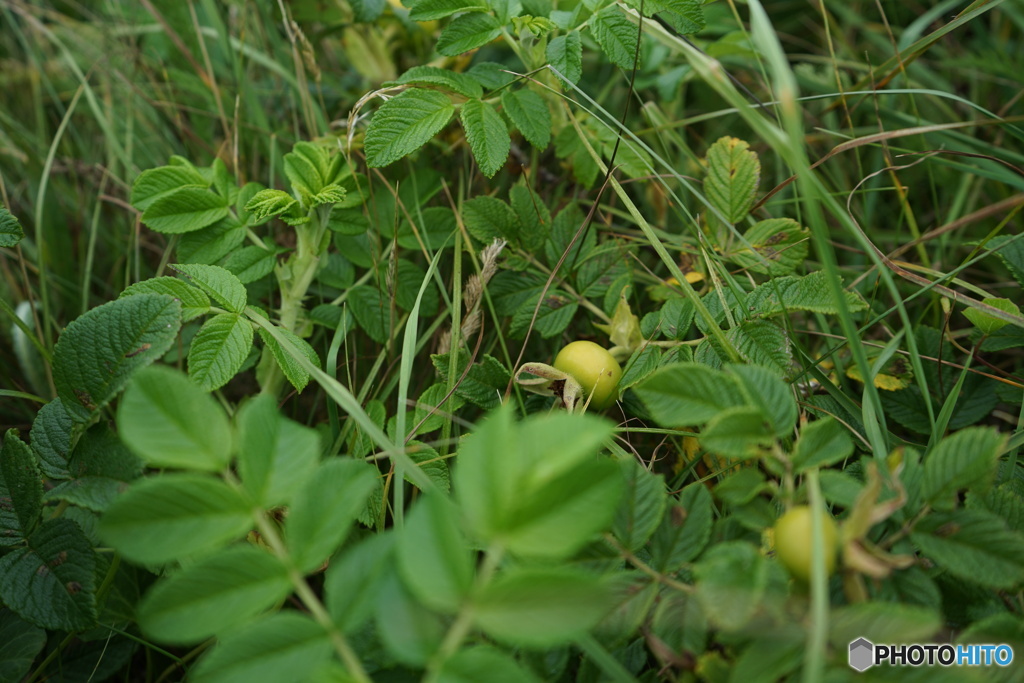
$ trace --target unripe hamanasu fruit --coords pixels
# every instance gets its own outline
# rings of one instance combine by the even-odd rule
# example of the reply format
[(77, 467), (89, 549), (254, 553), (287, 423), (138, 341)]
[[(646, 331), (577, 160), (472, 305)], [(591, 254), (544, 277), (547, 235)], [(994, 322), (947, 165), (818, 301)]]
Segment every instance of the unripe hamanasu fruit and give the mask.
[(555, 358), (554, 367), (574, 377), (582, 387), (587, 396), (592, 395), (590, 406), (601, 411), (613, 404), (617, 394), (616, 389), (622, 374), (621, 366), (607, 350), (594, 342), (586, 341), (575, 341), (565, 346)]
[[(774, 546), (776, 556), (794, 577), (803, 581), (809, 581), (811, 573), (813, 541), (811, 508), (807, 506), (795, 506), (779, 518), (774, 527)], [(821, 512), (826, 573), (830, 575), (835, 570), (838, 535), (835, 523), (827, 513)]]

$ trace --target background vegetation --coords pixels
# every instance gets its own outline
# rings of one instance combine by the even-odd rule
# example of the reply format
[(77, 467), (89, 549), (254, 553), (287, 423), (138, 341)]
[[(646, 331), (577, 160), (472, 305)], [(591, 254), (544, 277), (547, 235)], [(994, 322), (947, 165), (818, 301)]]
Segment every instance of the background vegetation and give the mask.
[[(844, 680), (863, 677), (846, 666), (846, 643), (858, 636), (888, 641), (1024, 643), (1024, 474), (1020, 460), (1024, 387), (1024, 250), (1019, 215), (1024, 202), (1024, 8), (1012, 2), (579, 2), (542, 0), (393, 3), (376, 0), (0, 2), (0, 199), (13, 218), (0, 215), (0, 423), (5, 427), (0, 522), (0, 680), (224, 680), (300, 672), (314, 680), (554, 680)], [(120, 351), (125, 377), (98, 406), (75, 398), (81, 374), (105, 361), (69, 323), (111, 300), (164, 305), (179, 298), (171, 334)], [(580, 338), (611, 348), (625, 369), (618, 402), (601, 418), (555, 415), (551, 384), (516, 384), (522, 364), (541, 379), (561, 346)], [(161, 224), (140, 175), (168, 164), (198, 175), (203, 195), (223, 197), (236, 221), (181, 230)], [(838, 570), (828, 577), (825, 528), (810, 530), (810, 582), (791, 578), (773, 553), (772, 526), (785, 509), (806, 503), (840, 522)], [(241, 501), (235, 511), (194, 513), (198, 529), (242, 511), (221, 535), (175, 546), (161, 513), (131, 508), (174, 476), (175, 496)], [(267, 558), (276, 558), (251, 598), (205, 603), (174, 576), (220, 576)], [(386, 133), (387, 116), (411, 91), (459, 114), (423, 136)], [(226, 370), (192, 360), (196, 335), (215, 319), (248, 331)], [(161, 394), (171, 406), (201, 406), (172, 437), (192, 444), (173, 454), (157, 417)], [(901, 679), (1013, 678), (1019, 668), (901, 670)], [(462, 51), (451, 26), (464, 17), (492, 17), (498, 32)], [(239, 306), (202, 269), (219, 264), (246, 285)], [(286, 208), (248, 205), (259, 188), (282, 190), (298, 202)], [(122, 292), (139, 282), (182, 274), (183, 290)], [(321, 185), (302, 188), (293, 154), (313, 159)], [(253, 454), (263, 439), (268, 472), (255, 492)], [(61, 363), (60, 334), (70, 335), (83, 357)], [(200, 605), (183, 617), (167, 607), (184, 596)], [(115, 329), (101, 311), (88, 324)], [(416, 138), (418, 152), (388, 145)], [(508, 469), (488, 470), (496, 452)]]

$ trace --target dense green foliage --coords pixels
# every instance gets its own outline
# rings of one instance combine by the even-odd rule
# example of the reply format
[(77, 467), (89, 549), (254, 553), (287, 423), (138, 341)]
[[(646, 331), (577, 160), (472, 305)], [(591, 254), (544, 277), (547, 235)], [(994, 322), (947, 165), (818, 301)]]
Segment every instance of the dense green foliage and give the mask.
[[(1024, 374), (1023, 104), (1024, 9), (998, 0), (935, 4), (665, 0), (452, 0), (0, 2), (0, 242), (0, 680), (395, 681), (888, 681), (885, 669), (856, 673), (846, 663), (850, 641), (1008, 643), (1024, 656)], [(1019, 668), (902, 669), (899, 680), (1017, 680)], [(554, 356), (575, 339), (603, 366)], [(609, 356), (622, 366), (616, 386), (594, 385)]]

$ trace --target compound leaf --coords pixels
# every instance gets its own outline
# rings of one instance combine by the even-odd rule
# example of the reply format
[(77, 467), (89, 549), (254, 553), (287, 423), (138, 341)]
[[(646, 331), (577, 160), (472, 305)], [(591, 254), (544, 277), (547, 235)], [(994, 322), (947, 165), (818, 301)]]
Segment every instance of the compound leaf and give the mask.
[(505, 123), (493, 106), (478, 99), (470, 99), (463, 105), (460, 117), (471, 150), (481, 170), (488, 178), (493, 177), (506, 161), (511, 147), (511, 140)]
[(374, 115), (365, 136), (364, 146), (368, 167), (385, 167), (420, 148), (447, 125), (454, 112), (454, 107), (447, 96), (439, 92), (416, 88), (412, 88), (401, 93), (381, 106)]

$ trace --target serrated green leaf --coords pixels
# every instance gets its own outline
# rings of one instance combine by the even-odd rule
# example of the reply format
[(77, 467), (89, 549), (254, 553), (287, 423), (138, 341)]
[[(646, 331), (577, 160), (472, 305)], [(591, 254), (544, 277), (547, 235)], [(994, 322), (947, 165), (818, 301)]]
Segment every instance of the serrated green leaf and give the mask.
[[(42, 509), (42, 498), (43, 492), (42, 477), (30, 448), (18, 436), (17, 430), (9, 428), (4, 435), (2, 451), (0, 449), (0, 500), (4, 501), (0, 510), (0, 546), (10, 544), (6, 541), (26, 539), (38, 523)], [(8, 511), (9, 507), (13, 509), (13, 516)]]
[(200, 389), (181, 372), (167, 367), (153, 366), (136, 373), (118, 405), (118, 422), (121, 437), (125, 444), (150, 466), (216, 471), (224, 470), (230, 459), (232, 446), (231, 430), (223, 410), (211, 396)]
[(700, 442), (707, 450), (730, 458), (743, 459), (759, 457), (767, 446), (774, 441), (773, 431), (766, 418), (759, 408), (748, 406), (738, 406), (724, 409), (708, 422), (706, 427), (701, 431)]
[(520, 569), (507, 571), (486, 585), (481, 591), (475, 603), (473, 613), (476, 624), (492, 637), (510, 644), (527, 647), (545, 648), (569, 641), (583, 634), (597, 623), (613, 605), (613, 595), (610, 584), (603, 578), (566, 569)]
[(1000, 235), (986, 242), (985, 246), (999, 257), (1019, 284), (1024, 288), (1024, 238), (1019, 235)]
[(253, 344), (253, 326), (245, 317), (232, 313), (224, 313), (214, 316), (206, 321), (193, 338), (188, 352), (188, 371), (190, 379), (205, 391), (212, 391), (221, 387), (235, 376), (246, 359)]
[(456, 56), (491, 42), (501, 34), (502, 24), (492, 14), (478, 13), (467, 13), (454, 18), (442, 31), (437, 40), (436, 49), (440, 54), (447, 56)]
[(407, 666), (424, 667), (442, 644), (448, 625), (441, 617), (420, 604), (399, 579), (395, 569), (384, 571), (384, 578), (378, 586), (374, 606), (377, 631), (381, 641), (390, 655)]
[(809, 423), (801, 429), (792, 459), (795, 471), (800, 472), (817, 467), (824, 467), (841, 461), (853, 454), (854, 445), (846, 427), (832, 417), (826, 417)]
[(745, 405), (745, 398), (735, 379), (724, 373), (696, 363), (681, 363), (663, 367), (634, 389), (656, 422), (664, 427), (675, 427), (703, 424), (727, 408)]
[(337, 458), (324, 462), (302, 488), (293, 502), (285, 524), (286, 539), (295, 564), (303, 571), (312, 571), (335, 551), (344, 539), (376, 484), (379, 475), (375, 469), (361, 460)]
[(736, 379), (746, 398), (746, 404), (758, 408), (766, 419), (776, 437), (781, 438), (791, 435), (798, 417), (798, 409), (792, 386), (781, 379), (771, 371), (760, 366), (731, 364), (726, 367), (726, 371)]
[(156, 201), (173, 193), (183, 187), (189, 187), (204, 190), (211, 184), (192, 166), (164, 166), (143, 171), (135, 181), (132, 187), (130, 199), (132, 206), (141, 211), (145, 211)]
[[(295, 389), (300, 393), (308, 384), (310, 377), (308, 372), (282, 348), (281, 344), (262, 328), (258, 328), (259, 334), (264, 343), (268, 347), (285, 376)], [(307, 342), (291, 332), (283, 328), (277, 330), (301, 350), (309, 361), (320, 368), (320, 359), (316, 352)]]
[[(396, 268), (395, 287), (395, 301), (400, 309), (410, 312), (415, 308), (421, 285), (426, 277), (426, 272), (418, 265), (406, 259), (398, 259)], [(437, 313), (439, 303), (439, 295), (435, 283), (430, 281), (424, 290), (423, 296), (419, 303), (419, 313), (420, 317), (433, 316)]]
[(696, 576), (696, 596), (709, 619), (722, 630), (733, 631), (740, 629), (747, 624), (758, 608), (768, 581), (768, 568), (765, 558), (753, 544), (740, 541), (729, 541), (713, 545), (693, 570)]
[(188, 321), (208, 312), (210, 307), (209, 299), (204, 292), (188, 285), (177, 278), (164, 276), (142, 281), (129, 286), (120, 294), (119, 298), (140, 294), (150, 293), (168, 295), (178, 300), (181, 304), (183, 321)]
[(643, 381), (658, 368), (661, 360), (661, 351), (658, 347), (651, 345), (646, 345), (633, 353), (625, 367), (617, 388), (620, 398), (630, 388)]
[(434, 493), (422, 497), (407, 517), (405, 526), (400, 531), (396, 549), (398, 571), (406, 585), (419, 601), (432, 609), (449, 613), (456, 613), (473, 587), (474, 558), (461, 531), (457, 511), (446, 496)]
[[(973, 308), (964, 309), (964, 314), (983, 334), (988, 335), (1000, 330), (1009, 323), (979, 309)], [(1020, 316), (1021, 312), (1018, 305), (1005, 298), (986, 298), (981, 302), (1010, 314)]]
[(433, 66), (419, 65), (409, 69), (399, 77), (395, 83), (399, 84), (441, 87), (451, 92), (470, 98), (479, 98), (483, 96), (483, 90), (479, 82), (465, 74)]
[(88, 422), (121, 391), (133, 372), (160, 358), (173, 344), (181, 324), (181, 304), (169, 296), (154, 294), (142, 294), (106, 303), (91, 310), (70, 323), (62, 334), (54, 349), (53, 374), (58, 393), (69, 415), (77, 422)]
[(627, 550), (635, 551), (643, 546), (659, 526), (666, 506), (667, 498), (664, 480), (660, 475), (656, 475), (641, 466), (636, 460), (624, 460), (621, 466), (626, 483), (626, 492), (619, 504), (613, 522), (612, 531)]
[(643, 13), (649, 17), (658, 14), (666, 23), (678, 32), (684, 35), (696, 33), (703, 29), (706, 24), (701, 0), (638, 0), (626, 0), (626, 4), (640, 12), (642, 4)]
[(604, 53), (612, 63), (623, 69), (630, 70), (634, 67), (634, 61), (639, 61), (641, 56), (637, 49), (638, 27), (625, 17), (616, 4), (612, 4), (593, 15), (590, 20), (589, 29)]
[(789, 373), (792, 360), (792, 354), (789, 337), (784, 329), (768, 321), (756, 320), (749, 320), (729, 330), (726, 336), (743, 358), (749, 362), (767, 369), (781, 377)]
[(414, 21), (421, 22), (445, 18), (454, 14), (462, 12), (484, 12), (489, 10), (487, 4), (481, 0), (421, 0), (414, 4), (409, 13), (409, 18)]
[(716, 210), (729, 222), (735, 224), (742, 220), (747, 214), (752, 206), (760, 179), (760, 163), (756, 154), (749, 149), (749, 144), (737, 138), (727, 136), (719, 139), (707, 151), (707, 177), (704, 184), (705, 194)]
[(183, 263), (214, 264), (222, 259), (244, 242), (247, 232), (246, 227), (234, 217), (230, 215), (208, 227), (181, 235), (175, 251), (178, 262)]
[(228, 208), (225, 198), (211, 192), (205, 188), (193, 186), (185, 186), (155, 200), (149, 206), (142, 214), (142, 221), (152, 230), (167, 234), (180, 234), (202, 229), (228, 216)]
[(44, 502), (61, 501), (101, 514), (127, 487), (127, 483), (108, 477), (84, 476), (59, 484), (47, 492), (44, 498)]
[(305, 148), (296, 147), (293, 151), (284, 156), (284, 172), (295, 191), (302, 197), (304, 201), (308, 201), (322, 190), (326, 182), (323, 174), (326, 170), (326, 161), (319, 152), (320, 148), (306, 143), (298, 143), (305, 144)]
[(292, 589), (287, 569), (276, 557), (261, 549), (247, 544), (226, 549), (204, 559), (157, 583), (144, 598), (138, 609), (138, 624), (149, 637), (168, 643), (186, 644), (199, 642), (245, 622), (285, 597)]
[(524, 88), (515, 91), (507, 90), (503, 92), (501, 100), (504, 111), (511, 122), (534, 147), (540, 151), (546, 149), (550, 142), (551, 136), (551, 115), (546, 103), (537, 92)]
[(489, 178), (494, 176), (503, 166), (509, 154), (511, 142), (506, 125), (493, 106), (478, 99), (472, 99), (463, 104), (460, 117), (470, 148), (483, 174)]
[(550, 338), (562, 333), (569, 325), (579, 306), (577, 301), (564, 292), (556, 289), (549, 289), (538, 310), (537, 307), (537, 298), (531, 298), (516, 311), (509, 328), (509, 335), (514, 339), (523, 339), (532, 322), (534, 331), (540, 334), (545, 339)]
[(415, 88), (411, 88), (384, 103), (373, 116), (364, 139), (364, 147), (368, 167), (384, 167), (419, 149), (445, 127), (454, 113), (454, 107), (447, 96), (439, 92)]
[(546, 49), (546, 57), (551, 66), (560, 74), (572, 84), (576, 84), (582, 76), (582, 41), (578, 31), (572, 31), (562, 36), (559, 36), (551, 40)]
[(377, 289), (368, 285), (359, 285), (352, 288), (348, 291), (347, 302), (351, 311), (360, 327), (368, 336), (379, 344), (383, 344), (387, 342), (391, 325), (391, 317), (388, 299)]
[(58, 398), (51, 401), (41, 408), (34, 419), (30, 434), (30, 445), (37, 458), (43, 474), (48, 478), (57, 480), (71, 478), (68, 469), (68, 461), (71, 451), (71, 439), (74, 422), (61, 400)]
[(545, 255), (550, 266), (555, 266), (565, 253), (565, 263), (581, 265), (588, 259), (596, 247), (596, 230), (586, 230), (581, 238), (574, 241), (577, 233), (585, 221), (585, 216), (576, 202), (570, 202), (554, 217), (549, 237), (549, 241), (545, 246)]
[(509, 191), (509, 203), (518, 220), (519, 230), (518, 237), (524, 249), (531, 251), (536, 251), (542, 248), (549, 235), (551, 227), (551, 215), (546, 205), (535, 192), (528, 187), (523, 181), (513, 186)]
[(147, 564), (159, 564), (173, 561), (213, 548), (243, 535), (253, 526), (252, 505), (238, 491), (219, 480), (208, 476), (195, 474), (166, 474), (143, 479), (134, 484), (107, 509), (99, 524), (99, 535), (131, 561)]
[(52, 519), (45, 522), (29, 537), (27, 547), (17, 548), (0, 558), (0, 600), (23, 618), (42, 628), (61, 631), (81, 631), (94, 626), (97, 616), (95, 586), (96, 557), (91, 543), (76, 523), (68, 519)]
[(198, 683), (205, 681), (212, 683), (250, 683), (309, 680), (309, 676), (321, 665), (329, 660), (333, 648), (329, 633), (310, 617), (294, 611), (281, 611), (244, 626), (222, 639), (199, 663), (189, 677)]
[(878, 600), (839, 607), (830, 615), (829, 625), (830, 629), (829, 640), (837, 648), (847, 648), (850, 642), (870, 632), (875, 642), (902, 643), (929, 642), (943, 625), (942, 616), (934, 609), (911, 605), (894, 603)]
[(199, 264), (177, 264), (172, 267), (232, 313), (243, 313), (247, 300), (247, 294), (244, 286), (233, 273), (219, 266)]
[(484, 196), (478, 196), (464, 202), (462, 206), (462, 216), (468, 232), (485, 245), (489, 244), (496, 239), (503, 239), (510, 242), (516, 242), (519, 236), (520, 228), (519, 221), (509, 205), (496, 197)]
[(809, 231), (794, 220), (786, 218), (761, 220), (745, 232), (743, 243), (737, 243), (734, 251), (727, 255), (728, 259), (752, 272), (774, 276), (787, 275), (800, 266), (807, 257), (810, 237)]
[(1004, 521), (988, 512), (977, 510), (960, 510), (953, 512), (934, 512), (923, 519), (909, 536), (922, 553), (951, 574), (966, 581), (993, 588), (1009, 589), (1020, 585), (1024, 578), (1024, 536), (1008, 529)]
[(260, 221), (285, 212), (297, 203), (293, 197), (284, 191), (273, 189), (265, 189), (258, 192), (246, 203), (245, 208), (252, 216), (254, 221)]
[[(500, 397), (506, 388), (510, 378), (510, 373), (500, 361), (488, 355), (484, 354), (478, 363), (472, 365), (464, 379), (457, 386), (456, 392), (458, 396), (486, 410), (493, 408), (500, 404)], [(448, 374), (449, 370), (449, 354), (436, 354), (431, 356), (432, 363), (445, 383), (449, 382)], [(458, 361), (456, 365), (455, 377), (460, 379), (469, 361), (469, 355), (463, 351), (459, 351)]]
[(953, 505), (956, 492), (967, 489), (983, 493), (991, 483), (995, 472), (997, 459), (1005, 443), (1005, 437), (993, 428), (973, 427), (961, 430), (943, 439), (927, 455), (924, 461), (921, 493), (925, 501), (940, 509), (947, 509)]
[[(754, 316), (765, 318), (797, 311), (807, 311), (826, 314), (837, 314), (839, 309), (824, 271), (817, 271), (805, 276), (778, 277), (757, 287), (745, 297), (744, 306)], [(845, 292), (847, 308), (852, 311), (859, 311), (867, 308), (867, 304), (853, 293)]]
[(274, 251), (265, 249), (259, 246), (251, 245), (235, 251), (228, 257), (222, 266), (237, 276), (239, 281), (245, 284), (257, 281), (272, 272), (276, 264), (276, 255)]
[(24, 236), (24, 231), (18, 219), (14, 216), (4, 207), (0, 207), (0, 248), (12, 248), (17, 245)]

